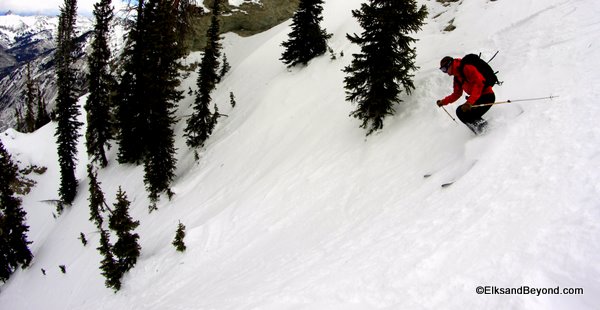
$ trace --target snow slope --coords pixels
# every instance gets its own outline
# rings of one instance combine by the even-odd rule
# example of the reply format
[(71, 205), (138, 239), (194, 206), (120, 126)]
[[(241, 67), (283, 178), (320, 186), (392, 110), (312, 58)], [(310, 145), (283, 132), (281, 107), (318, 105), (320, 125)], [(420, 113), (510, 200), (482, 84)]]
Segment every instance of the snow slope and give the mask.
[(260, 0), (228, 0), (228, 3), (233, 6), (239, 6), (245, 3), (260, 3)]
[[(397, 107), (396, 115), (387, 119), (383, 132), (366, 139), (358, 121), (347, 116), (354, 109), (344, 98), (342, 69), (358, 49), (346, 40), (345, 33), (361, 32), (350, 11), (360, 6), (360, 0), (330, 0), (325, 3), (324, 27), (334, 34), (330, 46), (345, 55), (334, 61), (323, 55), (305, 67), (288, 70), (278, 61), (289, 30), (289, 22), (247, 39), (227, 34), (223, 47), (233, 68), (213, 96), (225, 115), (196, 162), (181, 136), (193, 97), (181, 101), (177, 126), (178, 168), (173, 200), (162, 199), (158, 211), (148, 214), (141, 167), (117, 165), (114, 146), (109, 167), (100, 172), (102, 187), (111, 204), (119, 185), (132, 201), (132, 216), (140, 221), (142, 255), (137, 264), (123, 279), (123, 289), (116, 294), (105, 288), (99, 272), (98, 234), (88, 220), (85, 155), (80, 160), (78, 173), (81, 183), (75, 205), (53, 220), (53, 206), (39, 201), (57, 198), (58, 177), (52, 124), (28, 136), (8, 130), (0, 138), (22, 166), (31, 163), (48, 166), (48, 172), (36, 178), (38, 185), (24, 200), (35, 258), (30, 268), (18, 271), (0, 289), (0, 309), (470, 309), (598, 309), (600, 290), (600, 127), (596, 126), (600, 108), (597, 104), (600, 60), (597, 53), (600, 36), (600, 7), (591, 0), (464, 1), (444, 6), (435, 1), (421, 1), (429, 7), (430, 19), (419, 36), (415, 92)], [(488, 59), (497, 50), (501, 51), (492, 63), (505, 83), (495, 91), (499, 100), (555, 95), (558, 99), (496, 106), (487, 115), (494, 129), (484, 137), (473, 137), (465, 127), (454, 123), (434, 102), (451, 91), (451, 80), (437, 69), (440, 57), (480, 51)], [(552, 288), (584, 288), (584, 295), (477, 295), (477, 286)], [(176, 253), (171, 244), (179, 220), (187, 226), (186, 253)], [(182, 89), (195, 86), (195, 73), (182, 84)], [(228, 106), (230, 90), (236, 94), (237, 107)], [(77, 238), (84, 231), (90, 244), (85, 248)], [(452, 186), (442, 189), (439, 185), (460, 176)], [(456, 31), (442, 32), (452, 18)], [(62, 275), (57, 266), (65, 264), (68, 272)], [(200, 58), (195, 53), (186, 62)]]

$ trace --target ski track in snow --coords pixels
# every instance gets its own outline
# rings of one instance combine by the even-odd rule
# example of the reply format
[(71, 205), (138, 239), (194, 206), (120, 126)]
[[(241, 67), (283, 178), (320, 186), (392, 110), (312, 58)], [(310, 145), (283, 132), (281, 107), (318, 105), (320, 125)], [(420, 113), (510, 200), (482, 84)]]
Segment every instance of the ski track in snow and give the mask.
[[(57, 198), (58, 178), (52, 123), (33, 134), (22, 134), (9, 130), (0, 137), (22, 167), (32, 162), (50, 168), (44, 175), (34, 177), (39, 184), (24, 200), (35, 258), (30, 268), (18, 271), (0, 289), (0, 309), (488, 309), (597, 309), (600, 292), (600, 128), (595, 124), (600, 114), (597, 45), (600, 40), (600, 7), (590, 0), (461, 1), (446, 7), (434, 1), (420, 1), (428, 6), (431, 18), (418, 35), (416, 90), (398, 106), (396, 115), (387, 119), (383, 131), (366, 139), (358, 121), (347, 116), (354, 107), (344, 99), (342, 70), (358, 50), (344, 36), (362, 31), (349, 13), (363, 2), (358, 0), (326, 0), (323, 26), (334, 35), (329, 44), (344, 56), (332, 62), (327, 54), (312, 61), (307, 67), (287, 69), (278, 59), (291, 22), (246, 39), (227, 33), (223, 46), (233, 68), (212, 96), (228, 119), (222, 119), (196, 162), (181, 137), (186, 121), (176, 123), (178, 166), (172, 202), (163, 197), (156, 212), (148, 215), (142, 168), (116, 164), (116, 145), (110, 151), (111, 164), (98, 175), (109, 204), (121, 185), (132, 202), (132, 217), (139, 220), (142, 254), (136, 266), (123, 279), (123, 288), (116, 294), (105, 288), (99, 271), (98, 234), (88, 219), (86, 159), (83, 155), (78, 164), (79, 194), (74, 205), (55, 221), (52, 217), (53, 206), (39, 201)], [(484, 136), (474, 137), (464, 125), (454, 123), (434, 102), (451, 91), (451, 80), (437, 70), (440, 57), (479, 52), (487, 59), (500, 50), (492, 64), (505, 84), (495, 89), (497, 101), (556, 95), (553, 100), (495, 106), (486, 115), (493, 129)], [(475, 289), (479, 286), (582, 287), (585, 295), (477, 295)], [(176, 253), (171, 244), (179, 220), (187, 226), (186, 253)], [(189, 115), (193, 97), (182, 100), (177, 116)], [(195, 88), (196, 73), (192, 73), (180, 89)], [(462, 173), (457, 182), (441, 190), (440, 184)], [(83, 231), (90, 243), (84, 248), (77, 239)], [(229, 107), (229, 91), (235, 92), (237, 107)], [(453, 17), (456, 30), (441, 32)], [(67, 265), (67, 274), (61, 274), (57, 265)], [(200, 59), (196, 52), (185, 61)], [(454, 116), (455, 103), (447, 109)]]

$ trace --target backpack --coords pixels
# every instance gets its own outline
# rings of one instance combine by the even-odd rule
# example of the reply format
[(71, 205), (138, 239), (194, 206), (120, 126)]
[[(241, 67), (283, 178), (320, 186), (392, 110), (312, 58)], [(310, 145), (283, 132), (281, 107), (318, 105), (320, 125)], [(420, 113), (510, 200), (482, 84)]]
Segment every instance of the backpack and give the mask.
[(502, 84), (498, 79), (496, 75), (497, 71), (495, 73), (488, 63), (475, 54), (468, 54), (462, 59), (458, 69), (463, 80), (464, 81), (468, 81), (465, 76), (463, 70), (466, 64), (473, 65), (484, 78), (485, 79), (484, 88), (488, 86), (500, 85)]

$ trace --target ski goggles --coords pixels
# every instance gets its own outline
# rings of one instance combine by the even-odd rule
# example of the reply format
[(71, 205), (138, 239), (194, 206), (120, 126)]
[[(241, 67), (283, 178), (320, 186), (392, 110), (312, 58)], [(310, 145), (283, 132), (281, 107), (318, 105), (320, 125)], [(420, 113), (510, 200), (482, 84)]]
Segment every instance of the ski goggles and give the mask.
[(443, 73), (447, 73), (452, 62), (450, 61), (445, 65), (440, 67), (440, 69)]

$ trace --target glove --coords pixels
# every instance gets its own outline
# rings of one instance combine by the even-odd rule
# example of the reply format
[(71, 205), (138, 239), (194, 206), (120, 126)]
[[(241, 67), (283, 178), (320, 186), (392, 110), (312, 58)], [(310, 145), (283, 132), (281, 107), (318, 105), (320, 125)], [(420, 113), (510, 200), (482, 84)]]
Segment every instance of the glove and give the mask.
[(438, 107), (440, 107), (444, 105), (442, 101), (443, 100), (437, 100), (436, 103)]
[(469, 103), (465, 103), (461, 105), (461, 108), (462, 112), (469, 112), (471, 109), (471, 105)]

